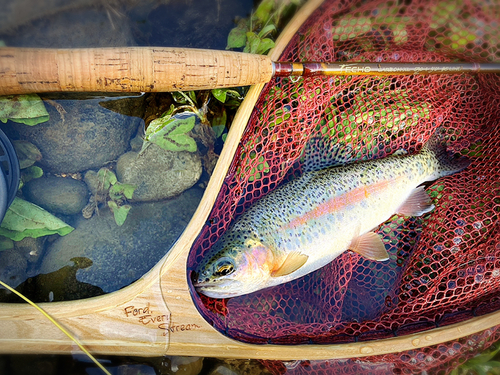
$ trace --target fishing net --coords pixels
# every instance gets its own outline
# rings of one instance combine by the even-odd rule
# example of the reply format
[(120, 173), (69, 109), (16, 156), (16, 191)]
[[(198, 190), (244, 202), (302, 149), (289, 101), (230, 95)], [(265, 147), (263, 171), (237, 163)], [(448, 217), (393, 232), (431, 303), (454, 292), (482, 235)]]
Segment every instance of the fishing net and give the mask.
[[(275, 375), (300, 375), (304, 374), (313, 375), (333, 375), (366, 374), (375, 375), (398, 374), (446, 374), (476, 355), (476, 353), (483, 351), (500, 339), (500, 325), (490, 329), (453, 341), (420, 349), (361, 358), (347, 359), (338, 359), (322, 361), (260, 361)], [(476, 369), (481, 368), (480, 364)]]
[[(416, 153), (435, 131), (443, 133), (450, 150), (469, 156), (473, 164), (464, 171), (428, 184), (427, 191), (436, 206), (435, 210), (423, 217), (394, 216), (376, 230), (382, 237), (390, 256), (388, 262), (373, 262), (347, 251), (330, 264), (300, 279), (252, 294), (225, 300), (215, 300), (193, 292), (193, 297), (201, 314), (220, 331), (233, 339), (260, 344), (345, 343), (401, 336), (455, 323), (498, 310), (500, 306), (500, 236), (498, 217), (500, 210), (500, 77), (496, 75), (463, 75), (313, 77), (296, 79), (276, 78), (266, 85), (255, 107), (210, 216), (189, 256), (188, 269), (193, 269), (235, 218), (261, 197), (301, 173), (309, 163), (322, 164), (322, 155), (340, 155), (344, 162), (382, 158), (400, 150)], [(497, 61), (500, 57), (499, 21), (500, 3), (475, 0), (447, 1), (346, 1), (325, 2), (296, 33), (281, 57), (281, 61), (394, 62)]]

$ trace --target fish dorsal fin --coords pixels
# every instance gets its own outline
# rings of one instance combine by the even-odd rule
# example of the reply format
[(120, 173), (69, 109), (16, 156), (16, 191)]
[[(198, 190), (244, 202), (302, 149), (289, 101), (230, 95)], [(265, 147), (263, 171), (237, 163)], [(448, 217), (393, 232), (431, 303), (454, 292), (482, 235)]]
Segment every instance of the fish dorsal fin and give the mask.
[(398, 208), (397, 213), (406, 216), (420, 216), (433, 210), (434, 206), (430, 198), (426, 192), (423, 186), (420, 186), (415, 189), (401, 206)]
[(299, 251), (291, 251), (287, 256), (282, 264), (276, 269), (272, 271), (271, 276), (274, 277), (284, 276), (288, 275), (297, 270), (305, 264), (308, 258), (308, 256), (300, 253)]
[(381, 261), (388, 260), (389, 256), (381, 239), (379, 235), (373, 232), (368, 232), (364, 234), (355, 238), (350, 244), (349, 249), (359, 254), (368, 259), (373, 260)]

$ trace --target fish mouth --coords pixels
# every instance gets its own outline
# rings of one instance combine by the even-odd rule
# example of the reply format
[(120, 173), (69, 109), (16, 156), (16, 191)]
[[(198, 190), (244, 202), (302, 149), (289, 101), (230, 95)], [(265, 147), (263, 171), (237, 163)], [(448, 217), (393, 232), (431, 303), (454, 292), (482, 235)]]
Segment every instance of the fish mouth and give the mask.
[(224, 280), (222, 281), (203, 281), (193, 282), (193, 286), (198, 290), (199, 289), (207, 289), (218, 287), (223, 287), (232, 283), (228, 280)]
[(241, 294), (237, 292), (231, 292), (231, 289), (235, 287), (233, 280), (221, 280), (219, 281), (211, 281), (209, 282), (205, 281), (193, 282), (193, 285), (198, 293), (200, 293), (208, 297), (218, 299), (234, 297)]

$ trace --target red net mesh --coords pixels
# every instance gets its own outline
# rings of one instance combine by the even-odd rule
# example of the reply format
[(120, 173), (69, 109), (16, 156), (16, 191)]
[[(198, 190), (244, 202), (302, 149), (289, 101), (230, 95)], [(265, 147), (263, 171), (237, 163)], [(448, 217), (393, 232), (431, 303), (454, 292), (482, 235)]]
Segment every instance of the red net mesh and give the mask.
[[(257, 103), (212, 212), (190, 254), (187, 268), (192, 269), (228, 227), (231, 221), (258, 199), (302, 171), (301, 153), (311, 139), (326, 139), (324, 154), (340, 151), (347, 162), (385, 157), (400, 149), (415, 153), (439, 127), (445, 132), (450, 149), (468, 155), (473, 163), (467, 170), (436, 181), (427, 189), (437, 208), (425, 217), (395, 217), (378, 227), (391, 258), (383, 263), (369, 261), (347, 251), (324, 268), (292, 282), (248, 295), (220, 301), (192, 293), (201, 314), (219, 330), (230, 337), (252, 343), (342, 343), (400, 336), (462, 321), (500, 308), (500, 235), (498, 217), (500, 209), (500, 77), (496, 75), (466, 75), (449, 76), (316, 77), (295, 80), (275, 79), (266, 86)], [(500, 40), (498, 36), (500, 6), (498, 2), (484, 3), (478, 0), (446, 1), (382, 1), (326, 1), (300, 29), (280, 58), (284, 61), (359, 61), (379, 62), (500, 61)]]
[(291, 361), (287, 362), (277, 361), (261, 361), (273, 375), (300, 375), (304, 374), (315, 375), (352, 375), (365, 374), (375, 375), (398, 374), (437, 374), (442, 375), (450, 373), (454, 368), (470, 359), (477, 353), (485, 350), (500, 339), (500, 325), (493, 328), (453, 341), (429, 347), (401, 352), (355, 359), (343, 359), (320, 361)]

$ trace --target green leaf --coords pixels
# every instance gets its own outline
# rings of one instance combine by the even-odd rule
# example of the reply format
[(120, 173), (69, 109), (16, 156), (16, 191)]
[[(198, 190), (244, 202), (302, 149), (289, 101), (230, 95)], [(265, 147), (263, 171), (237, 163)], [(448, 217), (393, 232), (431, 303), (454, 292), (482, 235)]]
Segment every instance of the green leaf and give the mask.
[(109, 190), (109, 195), (111, 199), (116, 200), (121, 199), (123, 194), (127, 199), (132, 199), (133, 194), (137, 187), (137, 186), (131, 184), (127, 184), (118, 182), (116, 184), (112, 186)]
[(66, 235), (74, 229), (50, 213), (38, 206), (16, 197), (6, 213), (0, 227), (0, 234), (15, 241), (19, 241), (26, 237), (36, 238), (57, 233), (62, 236)]
[(119, 226), (123, 225), (131, 208), (131, 206), (129, 205), (118, 206), (115, 201), (108, 201), (108, 205), (111, 210), (113, 213), (116, 224)]
[(189, 98), (192, 100), (193, 104), (197, 104), (196, 96), (196, 92), (194, 91), (189, 91), (188, 94)]
[(42, 160), (42, 155), (38, 148), (33, 144), (27, 141), (23, 140), (14, 140), (13, 143), (15, 149), (19, 160), (20, 169), (24, 169), (31, 166), (36, 162)]
[(32, 126), (49, 120), (49, 115), (41, 99), (35, 94), (30, 94), (28, 95), (12, 95), (0, 97), (0, 121), (6, 123), (8, 119), (14, 122), (21, 123)]
[(171, 104), (168, 110), (164, 114), (163, 113), (161, 117), (170, 117), (173, 113), (175, 109), (175, 108), (174, 104)]
[(235, 97), (233, 98), (239, 99), (237, 100), (243, 99), (239, 92), (233, 89), (225, 88), (221, 88), (219, 89), (215, 89), (211, 90), (212, 95), (218, 100), (223, 103), (224, 103), (228, 100), (228, 96)]
[(227, 93), (227, 89), (215, 89), (211, 90), (212, 95), (218, 100), (223, 103), (226, 101)]
[(161, 118), (153, 120), (152, 123), (157, 121), (162, 122), (162, 126), (157, 126), (160, 130), (155, 133), (151, 134), (147, 138), (148, 141), (156, 144), (165, 150), (176, 151), (183, 151), (196, 152), (197, 146), (193, 138), (186, 134), (193, 129), (196, 120), (194, 116), (184, 117), (186, 116), (175, 116), (167, 119)]
[(231, 30), (228, 36), (226, 49), (236, 48), (240, 48), (245, 46), (246, 40), (246, 33), (248, 30), (248, 25), (247, 20), (243, 19), (239, 21), (237, 26)]
[(355, 38), (364, 34), (372, 30), (372, 23), (370, 18), (366, 17), (360, 17), (346, 16), (345, 18), (341, 19), (337, 26), (332, 29), (332, 36), (333, 40), (338, 40), (343, 41)]
[(273, 9), (274, 5), (274, 0), (263, 0), (257, 8), (254, 14), (254, 17), (263, 24), (266, 24), (270, 18), (272, 14)]
[(246, 52), (257, 54), (263, 54), (270, 50), (270, 49), (274, 47), (275, 43), (271, 39), (267, 38), (261, 39), (258, 35), (253, 32), (247, 32), (247, 44), (244, 50)]
[(401, 24), (397, 24), (392, 27), (391, 28), (393, 32), (394, 43), (397, 44), (401, 44), (399, 45), (406, 43), (408, 38), (407, 39), (408, 34), (406, 28), (406, 26)]
[(21, 189), (23, 185), (31, 180), (42, 177), (44, 173), (43, 171), (40, 167), (36, 166), (33, 165), (21, 171), (21, 183), (19, 189)]
[(265, 38), (260, 41), (260, 42), (255, 53), (260, 54), (266, 54), (269, 50), (275, 46), (275, 45), (274, 41), (268, 38)]
[(224, 133), (221, 138), (223, 142), (225, 142), (227, 138), (227, 133)]
[(104, 190), (105, 190), (109, 189), (111, 185), (114, 185), (117, 181), (116, 175), (113, 172), (107, 168), (101, 168), (98, 172), (97, 177), (98, 175), (98, 180), (102, 185)]
[(262, 38), (264, 37), (273, 31), (274, 31), (276, 30), (276, 26), (272, 24), (269, 24), (261, 30), (258, 34), (259, 37)]
[(255, 33), (250, 31), (251, 32), (247, 32), (246, 37), (247, 35), (247, 42), (243, 52), (254, 53), (256, 53), (256, 51), (260, 43), (260, 38)]
[(137, 189), (137, 186), (130, 184), (120, 184), (123, 188), (123, 193), (127, 199), (132, 199), (134, 191)]
[(190, 91), (186, 93), (181, 91), (177, 91), (175, 92), (171, 92), (171, 94), (175, 102), (179, 104), (195, 106), (197, 102), (196, 99), (196, 94), (194, 91)]
[(222, 113), (218, 116), (213, 118), (212, 123), (212, 129), (214, 130), (215, 136), (216, 138), (220, 137), (223, 133), (226, 127), (227, 118), (227, 114), (225, 108), (222, 108)]
[(184, 93), (177, 91), (173, 92), (171, 92), (171, 94), (175, 102), (179, 104), (187, 104), (188, 102), (185, 95), (182, 94)]

